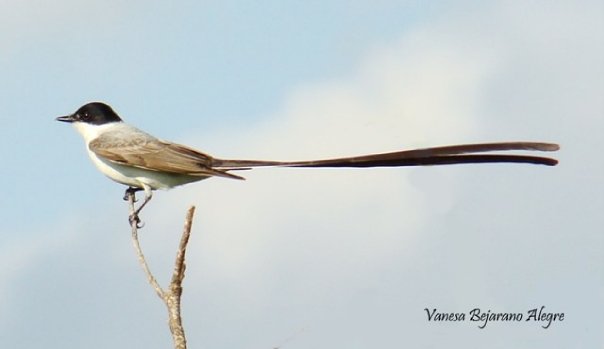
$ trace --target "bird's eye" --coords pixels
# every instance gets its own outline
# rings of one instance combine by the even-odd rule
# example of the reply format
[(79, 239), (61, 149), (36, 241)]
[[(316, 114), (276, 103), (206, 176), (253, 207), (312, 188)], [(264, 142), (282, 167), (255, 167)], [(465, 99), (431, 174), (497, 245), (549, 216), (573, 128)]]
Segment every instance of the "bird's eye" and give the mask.
[(80, 115), (80, 119), (85, 121), (89, 119), (89, 113), (87, 112), (82, 113)]

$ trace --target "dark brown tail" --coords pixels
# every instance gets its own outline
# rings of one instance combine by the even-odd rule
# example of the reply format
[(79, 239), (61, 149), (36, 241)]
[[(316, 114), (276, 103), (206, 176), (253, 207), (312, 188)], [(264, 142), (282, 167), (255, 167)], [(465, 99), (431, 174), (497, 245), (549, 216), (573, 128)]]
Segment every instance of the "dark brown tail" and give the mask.
[(266, 166), (289, 167), (356, 167), (360, 168), (371, 167), (388, 167), (411, 166), (441, 165), (477, 163), (523, 163), (553, 166), (558, 163), (557, 159), (527, 155), (501, 154), (480, 154), (486, 152), (514, 150), (535, 151), (555, 151), (559, 149), (558, 144), (534, 142), (505, 142), (500, 143), (469, 144), (419, 149), (351, 157), (321, 160), (297, 161), (289, 162), (254, 160), (233, 160), (213, 159), (212, 167), (223, 170), (232, 170)]

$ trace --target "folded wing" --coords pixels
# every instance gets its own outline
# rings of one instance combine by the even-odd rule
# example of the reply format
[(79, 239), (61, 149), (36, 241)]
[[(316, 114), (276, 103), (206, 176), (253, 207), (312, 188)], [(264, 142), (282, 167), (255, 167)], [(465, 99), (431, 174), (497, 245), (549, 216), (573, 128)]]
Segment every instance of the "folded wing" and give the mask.
[(212, 168), (213, 157), (191, 148), (177, 144), (162, 141), (143, 133), (139, 135), (135, 134), (127, 138), (119, 135), (104, 134), (90, 142), (88, 146), (90, 150), (103, 159), (120, 164), (155, 171), (194, 176), (218, 176), (239, 179), (244, 178), (229, 173), (224, 170)]

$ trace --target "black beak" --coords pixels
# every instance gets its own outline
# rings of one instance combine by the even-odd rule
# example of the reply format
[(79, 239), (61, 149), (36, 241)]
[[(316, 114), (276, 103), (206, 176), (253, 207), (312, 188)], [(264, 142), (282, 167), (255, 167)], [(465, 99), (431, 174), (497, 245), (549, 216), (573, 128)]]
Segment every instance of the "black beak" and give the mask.
[(72, 115), (62, 116), (56, 118), (57, 121), (59, 121), (71, 123), (75, 121), (77, 121), (76, 120), (73, 114)]

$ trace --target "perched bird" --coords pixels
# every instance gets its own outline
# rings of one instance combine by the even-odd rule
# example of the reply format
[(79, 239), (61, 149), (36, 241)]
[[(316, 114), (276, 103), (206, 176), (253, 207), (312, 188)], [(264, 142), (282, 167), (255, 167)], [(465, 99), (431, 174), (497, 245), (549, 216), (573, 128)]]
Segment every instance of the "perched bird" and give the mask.
[(560, 148), (557, 144), (537, 142), (507, 142), (455, 145), (332, 159), (299, 161), (236, 160), (219, 159), (186, 146), (159, 139), (132, 126), (125, 123), (109, 105), (99, 102), (91, 102), (80, 107), (75, 113), (57, 118), (56, 120), (71, 123), (84, 138), (90, 158), (100, 171), (114, 181), (128, 186), (127, 195), (143, 189), (146, 198), (130, 217), (131, 222), (140, 223), (138, 215), (142, 209), (152, 198), (153, 190), (171, 188), (215, 176), (236, 179), (244, 178), (230, 172), (264, 166), (283, 167), (387, 167), (484, 163), (523, 163), (553, 166), (557, 164), (557, 160), (546, 157), (527, 155), (503, 154), (485, 154), (486, 152), (516, 150), (539, 151), (555, 151)]

